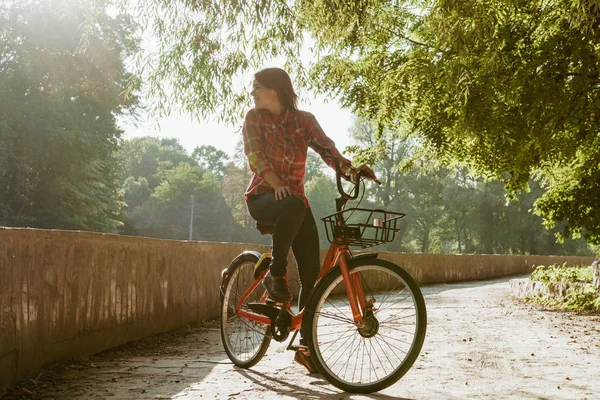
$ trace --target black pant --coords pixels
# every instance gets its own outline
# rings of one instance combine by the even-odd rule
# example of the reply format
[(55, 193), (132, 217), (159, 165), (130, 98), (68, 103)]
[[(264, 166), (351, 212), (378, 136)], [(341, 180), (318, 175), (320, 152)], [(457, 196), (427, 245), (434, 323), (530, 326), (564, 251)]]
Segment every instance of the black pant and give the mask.
[(272, 276), (283, 276), (286, 272), (288, 252), (291, 246), (297, 265), (301, 286), (299, 297), (299, 310), (303, 308), (308, 296), (314, 285), (320, 271), (319, 244), (318, 233), (314, 218), (310, 208), (306, 208), (302, 200), (296, 196), (290, 195), (281, 200), (276, 200), (274, 192), (270, 192), (249, 197), (247, 204), (250, 215), (259, 223), (264, 225), (273, 226), (273, 238), (272, 253), (273, 257), (271, 261), (270, 269)]

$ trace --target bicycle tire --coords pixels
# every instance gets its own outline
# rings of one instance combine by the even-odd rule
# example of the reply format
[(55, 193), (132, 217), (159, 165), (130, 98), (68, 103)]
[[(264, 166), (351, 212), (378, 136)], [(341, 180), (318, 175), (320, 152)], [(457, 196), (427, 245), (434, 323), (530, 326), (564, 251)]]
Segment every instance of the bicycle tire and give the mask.
[[(221, 298), (219, 318), (222, 344), (230, 360), (237, 366), (243, 368), (250, 368), (260, 361), (268, 349), (271, 339), (271, 332), (269, 326), (240, 317), (235, 314), (235, 307), (241, 297), (254, 281), (254, 267), (260, 256), (250, 252), (242, 254), (235, 259), (227, 270), (221, 290)], [(259, 301), (264, 293), (264, 288), (260, 284), (241, 307), (250, 302)]]
[[(349, 269), (352, 277), (359, 274), (367, 300), (374, 300), (374, 308), (365, 327), (359, 330), (354, 324), (340, 269), (336, 267), (320, 280), (307, 303), (303, 319), (303, 329), (307, 333), (308, 343), (312, 358), (318, 369), (327, 380), (335, 386), (347, 392), (368, 393), (379, 391), (397, 382), (412, 366), (420, 353), (426, 333), (426, 310), (423, 295), (413, 278), (399, 266), (386, 260), (374, 259), (356, 259), (349, 261)], [(374, 358), (371, 350), (382, 350), (383, 356)], [(400, 358), (395, 351), (405, 346), (406, 350)], [(351, 377), (347, 372), (349, 368), (353, 369)], [(373, 286), (381, 284), (379, 291)], [(385, 292), (381, 291), (386, 287), (391, 287)], [(408, 341), (401, 340), (410, 336)], [(358, 348), (353, 348), (356, 341)]]

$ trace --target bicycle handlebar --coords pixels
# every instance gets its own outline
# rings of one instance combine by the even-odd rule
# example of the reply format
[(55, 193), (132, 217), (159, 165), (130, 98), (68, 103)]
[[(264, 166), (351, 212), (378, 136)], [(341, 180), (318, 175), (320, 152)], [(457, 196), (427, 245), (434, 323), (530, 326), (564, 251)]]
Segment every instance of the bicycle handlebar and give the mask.
[[(336, 182), (338, 191), (342, 197), (347, 200), (354, 200), (358, 197), (359, 193), (360, 184), (363, 179), (368, 179), (372, 180), (378, 184), (380, 183), (377, 179), (373, 179), (367, 175), (365, 171), (357, 171), (356, 175), (356, 181), (352, 182), (352, 176), (344, 174), (341, 170), (340, 161), (333, 157), (333, 161), (335, 165), (336, 173)], [(341, 183), (341, 179), (342, 177), (346, 180), (354, 183), (354, 193), (355, 194), (351, 195), (345, 191)]]
[(359, 175), (354, 183), (354, 194), (352, 195), (348, 194), (344, 189), (341, 182), (342, 177), (348, 181), (352, 182), (350, 175), (346, 175), (341, 171), (340, 162), (334, 158), (333, 160), (335, 164), (336, 174), (336, 182), (338, 191), (341, 196), (347, 200), (354, 200), (358, 197), (360, 186), (361, 179), (360, 179)]

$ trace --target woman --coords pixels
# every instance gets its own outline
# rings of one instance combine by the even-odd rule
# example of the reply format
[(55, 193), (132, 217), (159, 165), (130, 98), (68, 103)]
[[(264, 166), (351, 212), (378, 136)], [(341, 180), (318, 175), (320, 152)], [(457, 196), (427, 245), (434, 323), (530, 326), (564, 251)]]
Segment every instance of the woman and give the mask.
[[(301, 287), (299, 298), (300, 311), (316, 281), (320, 268), (318, 231), (304, 189), (305, 166), (308, 146), (314, 149), (328, 165), (335, 169), (334, 158), (340, 161), (344, 173), (355, 173), (350, 161), (342, 156), (331, 139), (326, 136), (313, 115), (297, 109), (297, 98), (289, 76), (284, 70), (277, 68), (267, 68), (256, 73), (251, 94), (256, 106), (247, 113), (243, 127), (244, 150), (253, 174), (245, 195), (247, 206), (250, 214), (260, 225), (272, 227), (272, 258), (269, 271), (263, 281), (270, 298), (277, 302), (288, 302), (293, 298), (285, 279), (288, 253), (291, 246), (297, 264)], [(307, 349), (296, 351), (295, 360), (306, 367), (311, 372), (316, 372)], [(366, 171), (375, 179), (373, 172), (366, 165), (358, 168)], [(306, 345), (301, 331), (300, 347)]]

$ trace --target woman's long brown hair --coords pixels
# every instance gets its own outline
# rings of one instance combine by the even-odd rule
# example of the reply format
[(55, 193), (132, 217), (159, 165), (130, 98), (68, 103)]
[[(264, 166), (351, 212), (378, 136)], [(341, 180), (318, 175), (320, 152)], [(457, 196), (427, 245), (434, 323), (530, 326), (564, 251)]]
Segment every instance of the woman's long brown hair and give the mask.
[(289, 110), (297, 110), (297, 96), (295, 92), (290, 78), (286, 71), (282, 69), (273, 67), (274, 68), (265, 68), (255, 73), (254, 77), (260, 84), (266, 88), (274, 90), (277, 92), (280, 101), (285, 108)]

